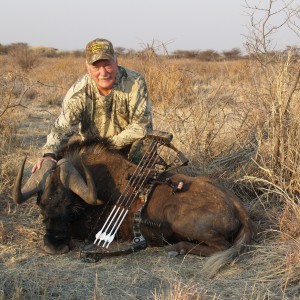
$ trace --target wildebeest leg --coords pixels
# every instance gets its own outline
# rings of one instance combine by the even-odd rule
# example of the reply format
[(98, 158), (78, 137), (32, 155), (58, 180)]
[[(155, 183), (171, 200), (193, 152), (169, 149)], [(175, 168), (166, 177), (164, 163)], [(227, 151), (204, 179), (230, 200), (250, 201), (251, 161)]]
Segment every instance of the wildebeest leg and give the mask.
[(210, 256), (215, 253), (226, 249), (230, 247), (230, 243), (223, 239), (222, 243), (218, 243), (214, 245), (201, 244), (197, 244), (185, 241), (182, 241), (176, 244), (166, 247), (167, 253), (171, 256), (176, 256), (180, 254), (182, 255), (187, 254), (187, 253), (205, 257)]

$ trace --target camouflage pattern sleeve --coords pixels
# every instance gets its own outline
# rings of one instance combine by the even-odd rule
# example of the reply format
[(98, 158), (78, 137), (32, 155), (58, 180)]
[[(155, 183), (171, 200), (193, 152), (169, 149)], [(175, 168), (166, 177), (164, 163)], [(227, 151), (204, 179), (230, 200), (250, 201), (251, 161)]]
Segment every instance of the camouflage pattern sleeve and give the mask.
[(114, 145), (118, 148), (122, 148), (133, 143), (135, 141), (144, 137), (146, 133), (152, 130), (152, 113), (151, 104), (147, 88), (146, 83), (142, 75), (135, 83), (132, 89), (129, 100), (129, 123), (123, 131), (116, 135), (111, 138)]
[(42, 147), (43, 155), (46, 153), (52, 153), (56, 155), (58, 150), (63, 144), (67, 142), (70, 136), (76, 131), (79, 130), (74, 127), (81, 122), (84, 109), (84, 89), (82, 89), (80, 85), (78, 87), (78, 81), (70, 88), (65, 97), (62, 104), (62, 109), (60, 114), (53, 125), (49, 134), (48, 133), (46, 144)]

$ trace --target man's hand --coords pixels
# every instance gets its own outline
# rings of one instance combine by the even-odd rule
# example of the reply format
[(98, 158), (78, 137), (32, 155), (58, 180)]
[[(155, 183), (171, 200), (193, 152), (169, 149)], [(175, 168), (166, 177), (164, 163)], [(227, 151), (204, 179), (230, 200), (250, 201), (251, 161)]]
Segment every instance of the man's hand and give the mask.
[(51, 160), (56, 163), (58, 162), (53, 158), (49, 156), (45, 156), (47, 157), (44, 157), (38, 160), (36, 164), (34, 165), (32, 169), (32, 173), (33, 173), (38, 169), (40, 169), (42, 165), (45, 160)]

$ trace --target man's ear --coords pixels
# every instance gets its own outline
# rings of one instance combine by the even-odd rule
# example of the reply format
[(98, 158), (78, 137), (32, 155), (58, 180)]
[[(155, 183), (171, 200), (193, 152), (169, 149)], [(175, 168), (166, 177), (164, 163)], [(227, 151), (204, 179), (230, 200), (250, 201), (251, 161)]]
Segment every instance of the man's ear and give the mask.
[(86, 60), (86, 65), (87, 71), (91, 76), (90, 71), (90, 66)]

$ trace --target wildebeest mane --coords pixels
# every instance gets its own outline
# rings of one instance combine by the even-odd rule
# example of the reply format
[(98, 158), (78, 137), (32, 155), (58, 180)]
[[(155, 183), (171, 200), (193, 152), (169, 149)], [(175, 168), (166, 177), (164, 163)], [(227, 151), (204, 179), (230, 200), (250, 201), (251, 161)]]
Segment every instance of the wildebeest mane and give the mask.
[(94, 153), (99, 153), (99, 154), (103, 151), (107, 150), (111, 152), (113, 152), (117, 151), (115, 147), (112, 143), (110, 139), (106, 138), (102, 138), (98, 138), (88, 139), (83, 141), (77, 140), (74, 141), (62, 147), (59, 151), (57, 157), (58, 159), (65, 158), (74, 158), (79, 156), (83, 153), (87, 154)]

